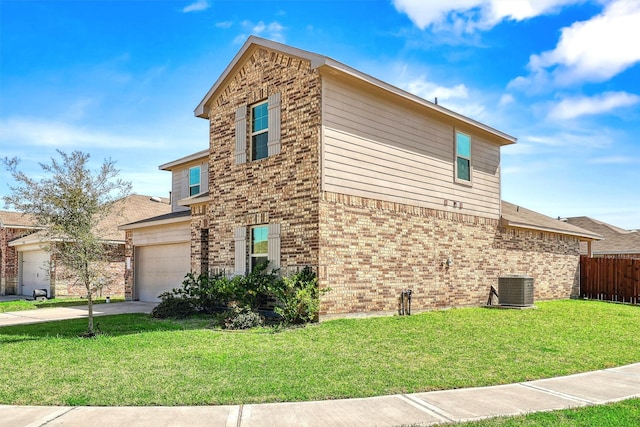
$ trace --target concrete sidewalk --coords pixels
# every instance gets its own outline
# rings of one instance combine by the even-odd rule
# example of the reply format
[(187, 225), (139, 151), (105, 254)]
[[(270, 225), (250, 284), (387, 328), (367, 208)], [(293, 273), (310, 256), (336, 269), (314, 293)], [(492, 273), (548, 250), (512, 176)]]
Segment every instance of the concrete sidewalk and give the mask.
[[(36, 323), (79, 318), (83, 318), (88, 316), (88, 310), (87, 306), (71, 306), (69, 307), (59, 307), (0, 313), (0, 327), (5, 326)], [(149, 313), (158, 303), (140, 302), (116, 302), (118, 303), (100, 304), (93, 305), (94, 316), (133, 313)]]
[(474, 420), (503, 415), (515, 415), (607, 403), (640, 396), (640, 364), (556, 378), (499, 386), (374, 397), (370, 398), (289, 403), (186, 407), (58, 407), (0, 406), (0, 418), (4, 427), (41, 426), (81, 426), (106, 427), (126, 425), (130, 427), (155, 426), (226, 426), (230, 427), (271, 426), (374, 426), (433, 425)]

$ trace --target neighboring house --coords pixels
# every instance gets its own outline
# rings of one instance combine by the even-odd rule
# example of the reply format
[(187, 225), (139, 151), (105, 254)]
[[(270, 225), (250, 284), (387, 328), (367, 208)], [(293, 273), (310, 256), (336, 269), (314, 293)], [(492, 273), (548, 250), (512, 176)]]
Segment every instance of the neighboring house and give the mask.
[(15, 248), (9, 246), (9, 242), (13, 240), (30, 234), (38, 230), (32, 218), (21, 213), (10, 211), (0, 211), (0, 295), (11, 295), (16, 294), (18, 287), (18, 254)]
[[(12, 284), (6, 287), (6, 293), (31, 296), (34, 289), (46, 289), (49, 297), (79, 295), (85, 295), (86, 291), (83, 286), (76, 285), (74, 280), (64, 273), (62, 266), (57, 266), (55, 260), (45, 248), (46, 244), (54, 243), (43, 241), (44, 235), (41, 230), (34, 233), (18, 236), (7, 242), (7, 247), (12, 257), (3, 258), (3, 270), (9, 271), (7, 275), (3, 277), (7, 284)], [(118, 230), (119, 224), (170, 212), (170, 206), (167, 199), (154, 198), (140, 195), (132, 195), (116, 201), (120, 206), (115, 209), (115, 213), (100, 224), (101, 236), (105, 244), (112, 247), (112, 256), (105, 279), (105, 287), (102, 291), (103, 296), (122, 296), (124, 292), (125, 254), (125, 232)]]
[[(397, 312), (400, 293), (407, 288), (413, 290), (413, 309), (417, 311), (445, 307), (482, 305), (502, 274), (527, 274), (534, 278), (536, 299), (567, 298), (578, 293), (579, 242), (599, 239), (596, 234), (501, 201), (500, 146), (516, 143), (516, 138), (409, 93), (324, 56), (251, 36), (196, 108), (195, 115), (210, 122), (210, 146), (208, 152), (208, 193), (178, 200), (177, 205), (191, 207), (190, 217), (180, 217), (182, 242), (190, 236), (190, 270), (245, 274), (264, 259), (285, 273), (309, 265), (317, 271), (319, 287), (331, 289), (321, 297), (321, 319), (356, 314)], [(165, 234), (177, 225), (174, 217), (165, 225), (160, 221), (127, 226), (128, 254), (136, 256), (153, 242), (165, 243)], [(130, 298), (151, 298), (163, 290), (140, 278), (139, 259), (127, 273), (126, 295)], [(145, 232), (141, 248), (136, 242), (136, 234)]]
[[(568, 223), (586, 229), (603, 236), (603, 240), (592, 243), (592, 256), (597, 257), (611, 257), (640, 258), (640, 231), (636, 230), (625, 230), (615, 226), (584, 216), (582, 217), (572, 217), (564, 219)], [(585, 244), (581, 244), (581, 254), (588, 254), (588, 249)]]

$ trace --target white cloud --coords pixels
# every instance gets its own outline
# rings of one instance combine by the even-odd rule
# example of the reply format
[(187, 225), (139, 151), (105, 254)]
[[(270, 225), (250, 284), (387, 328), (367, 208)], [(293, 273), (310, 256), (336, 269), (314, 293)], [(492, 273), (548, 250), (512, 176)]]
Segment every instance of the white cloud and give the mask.
[(286, 41), (283, 33), (286, 28), (276, 21), (266, 24), (262, 20), (256, 23), (246, 20), (241, 23), (241, 25), (246, 34), (239, 34), (234, 41), (239, 44), (245, 42), (248, 37), (247, 33), (266, 38), (278, 42), (283, 43)]
[(432, 101), (437, 97), (440, 101), (458, 98), (467, 99), (468, 97), (468, 89), (464, 84), (460, 84), (450, 87), (441, 86), (429, 81), (427, 81), (425, 76), (420, 76), (420, 77), (401, 84), (404, 89), (416, 95), (428, 100)]
[(626, 156), (611, 156), (607, 157), (603, 157), (591, 159), (588, 163), (595, 164), (605, 164), (603, 165), (612, 164), (637, 164), (639, 160), (635, 158)]
[(557, 86), (567, 86), (584, 82), (603, 82), (627, 69), (640, 61), (640, 2), (636, 0), (619, 0), (608, 4), (602, 13), (587, 21), (577, 22), (570, 26), (562, 29), (561, 37), (555, 49), (532, 55), (528, 65), (530, 72), (529, 76), (520, 76), (510, 83), (510, 87), (541, 89), (550, 84)]
[(159, 146), (156, 140), (146, 140), (133, 137), (106, 133), (98, 130), (86, 128), (59, 121), (51, 121), (28, 117), (26, 118), (12, 118), (0, 120), (0, 143), (3, 147), (14, 146), (12, 147), (24, 146), (66, 148), (85, 147), (110, 148), (123, 148), (127, 149), (134, 148), (149, 148)]
[(514, 103), (515, 101), (515, 99), (513, 95), (511, 94), (506, 94), (502, 95), (499, 102), (499, 106), (503, 107)]
[(607, 92), (591, 97), (577, 97), (564, 99), (555, 105), (548, 113), (548, 118), (555, 120), (561, 120), (572, 119), (587, 115), (595, 115), (607, 113), (613, 110), (634, 105), (640, 103), (640, 96), (624, 92)]
[(210, 6), (208, 0), (196, 0), (195, 2), (183, 8), (182, 11), (184, 13), (194, 12), (201, 11), (208, 9)]
[(609, 148), (617, 141), (619, 141), (619, 136), (607, 129), (582, 129), (580, 130), (562, 130), (558, 132), (550, 132), (546, 134), (532, 134), (520, 136), (517, 146), (522, 145), (527, 145), (530, 154), (558, 153), (564, 156), (576, 152), (584, 153), (590, 150), (597, 150)]
[(218, 22), (214, 25), (218, 28), (228, 29), (229, 28), (233, 25), (233, 22), (231, 21), (221, 21), (223, 22)]
[(520, 21), (542, 15), (556, 12), (563, 6), (580, 2), (583, 0), (427, 0), (392, 0), (397, 11), (406, 14), (417, 27), (423, 30), (429, 27), (435, 30), (452, 30), (458, 33), (489, 29), (504, 20)]
[(468, 117), (478, 119), (484, 116), (485, 109), (482, 104), (475, 102), (469, 102), (469, 90), (466, 85), (462, 84), (447, 87), (428, 81), (424, 75), (397, 83), (397, 86), (413, 94), (432, 102), (437, 98), (438, 104), (446, 108)]

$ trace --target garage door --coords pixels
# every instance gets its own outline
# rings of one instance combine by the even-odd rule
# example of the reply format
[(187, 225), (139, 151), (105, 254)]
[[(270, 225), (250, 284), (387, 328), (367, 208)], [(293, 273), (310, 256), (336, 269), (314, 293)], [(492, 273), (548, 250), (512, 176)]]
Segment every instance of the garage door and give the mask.
[(40, 250), (31, 251), (21, 252), (22, 256), (22, 283), (22, 295), (33, 296), (33, 289), (47, 289), (48, 295), (50, 295), (49, 290), (50, 281), (49, 272), (49, 262), (50, 258), (48, 252)]
[(158, 302), (161, 293), (180, 287), (185, 275), (190, 271), (190, 243), (179, 243), (177, 244), (172, 244), (148, 246), (142, 246), (137, 248), (136, 257), (136, 277), (135, 284), (137, 297), (142, 301)]

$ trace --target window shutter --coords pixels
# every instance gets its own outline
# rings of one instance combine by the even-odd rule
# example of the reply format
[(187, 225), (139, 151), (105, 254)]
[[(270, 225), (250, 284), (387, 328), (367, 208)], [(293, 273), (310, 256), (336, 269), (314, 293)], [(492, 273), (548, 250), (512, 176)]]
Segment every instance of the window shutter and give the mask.
[(235, 130), (235, 164), (239, 164), (246, 163), (246, 157), (247, 135), (246, 131), (247, 129), (247, 105), (242, 105), (236, 109)]
[(280, 235), (281, 231), (281, 225), (278, 223), (273, 223), (268, 225), (268, 258), (272, 269), (280, 269), (281, 248), (280, 250), (281, 243), (281, 239)]
[(201, 175), (200, 180), (201, 178), (200, 187), (200, 192), (204, 192), (208, 191), (208, 162), (203, 162), (201, 165)]
[(235, 230), (235, 275), (245, 275), (246, 273), (247, 260), (246, 257), (246, 227), (237, 227)]
[(268, 156), (279, 154), (281, 150), (281, 97), (280, 93), (274, 93), (268, 97)]

